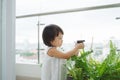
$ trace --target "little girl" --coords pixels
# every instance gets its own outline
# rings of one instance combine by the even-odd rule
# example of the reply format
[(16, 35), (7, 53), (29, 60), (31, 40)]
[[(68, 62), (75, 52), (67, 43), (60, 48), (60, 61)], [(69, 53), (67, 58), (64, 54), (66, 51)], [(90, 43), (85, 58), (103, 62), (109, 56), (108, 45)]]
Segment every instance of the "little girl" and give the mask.
[(64, 52), (59, 50), (58, 48), (62, 45), (63, 41), (62, 39), (63, 37), (64, 32), (63, 31), (59, 26), (54, 24), (49, 24), (51, 25), (47, 25), (44, 29), (42, 35), (43, 41), (46, 46), (48, 46), (45, 54), (44, 60), (42, 65), (41, 80), (65, 80), (65, 77), (63, 77), (65, 74), (65, 70), (63, 70), (63, 61), (65, 61), (65, 60), (70, 58), (71, 56), (76, 55), (78, 54), (78, 50), (81, 49), (85, 48), (84, 47), (84, 44), (83, 43), (79, 43), (75, 45), (75, 47), (71, 50), (65, 53)]

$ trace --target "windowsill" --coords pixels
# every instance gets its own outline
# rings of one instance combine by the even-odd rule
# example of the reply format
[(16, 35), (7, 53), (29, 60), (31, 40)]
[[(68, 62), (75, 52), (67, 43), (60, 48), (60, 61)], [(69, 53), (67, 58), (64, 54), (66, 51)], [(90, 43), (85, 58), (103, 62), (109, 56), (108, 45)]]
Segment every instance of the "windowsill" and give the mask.
[(40, 78), (36, 78), (23, 76), (16, 76), (16, 80), (40, 80)]
[(16, 63), (16, 76), (23, 76), (36, 78), (40, 78), (41, 72), (40, 65), (38, 64), (28, 64), (20, 63)]

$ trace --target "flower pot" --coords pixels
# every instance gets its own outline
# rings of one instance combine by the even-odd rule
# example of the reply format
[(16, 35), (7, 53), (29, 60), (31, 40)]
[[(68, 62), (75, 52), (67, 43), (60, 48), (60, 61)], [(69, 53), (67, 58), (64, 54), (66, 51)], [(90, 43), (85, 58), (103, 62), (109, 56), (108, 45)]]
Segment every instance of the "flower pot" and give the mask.
[(67, 76), (67, 80), (72, 80), (74, 79), (70, 76)]

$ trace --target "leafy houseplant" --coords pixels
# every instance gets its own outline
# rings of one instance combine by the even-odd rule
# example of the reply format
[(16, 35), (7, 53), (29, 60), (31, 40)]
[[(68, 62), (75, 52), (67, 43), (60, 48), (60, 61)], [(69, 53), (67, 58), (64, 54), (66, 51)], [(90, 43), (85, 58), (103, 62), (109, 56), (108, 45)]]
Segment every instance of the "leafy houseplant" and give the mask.
[(69, 59), (67, 61), (66, 65), (68, 72), (68, 76), (72, 77), (73, 79), (71, 80), (120, 80), (120, 53), (118, 52), (117, 51), (115, 46), (112, 42), (111, 40), (110, 43), (110, 49), (109, 53), (105, 59), (101, 62), (97, 61), (90, 56), (89, 54), (93, 53), (92, 52), (92, 50), (88, 51), (85, 51), (84, 48), (82, 52), (80, 52), (81, 54), (81, 56), (73, 56)]

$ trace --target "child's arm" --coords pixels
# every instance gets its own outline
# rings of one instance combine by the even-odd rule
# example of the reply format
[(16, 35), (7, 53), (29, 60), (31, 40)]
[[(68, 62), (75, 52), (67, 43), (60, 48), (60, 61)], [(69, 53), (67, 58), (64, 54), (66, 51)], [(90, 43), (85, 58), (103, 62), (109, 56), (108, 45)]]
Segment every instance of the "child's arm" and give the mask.
[(71, 50), (65, 53), (61, 52), (56, 49), (56, 47), (51, 48), (48, 52), (48, 55), (52, 57), (62, 58), (63, 59), (67, 59), (74, 55), (77, 55), (79, 49), (80, 49), (84, 48), (84, 44), (82, 43), (78, 43), (80, 44), (76, 44), (75, 48), (74, 48)]

